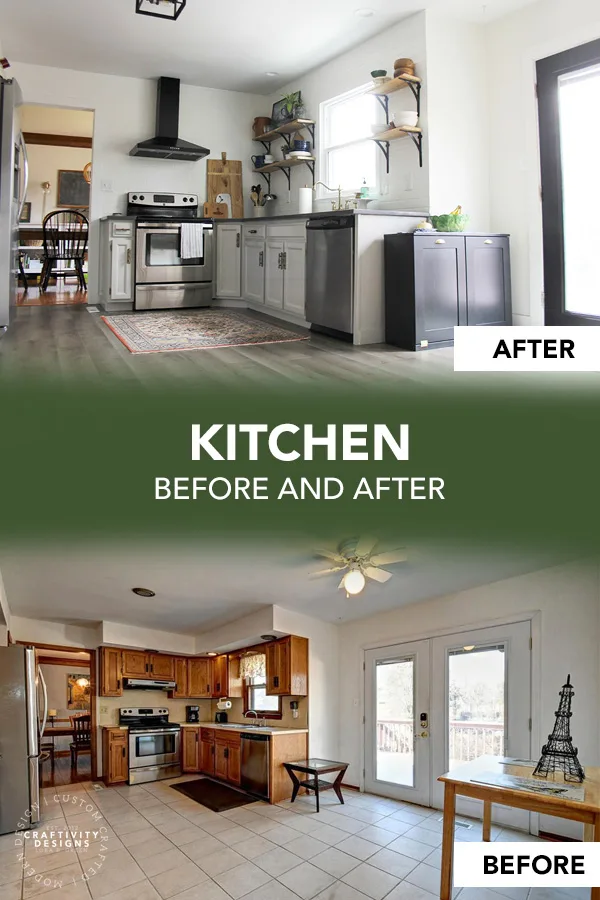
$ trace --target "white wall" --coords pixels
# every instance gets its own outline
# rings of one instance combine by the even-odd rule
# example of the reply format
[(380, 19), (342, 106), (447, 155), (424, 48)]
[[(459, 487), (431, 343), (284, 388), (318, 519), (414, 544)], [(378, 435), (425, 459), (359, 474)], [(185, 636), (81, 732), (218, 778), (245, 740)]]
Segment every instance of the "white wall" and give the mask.
[[(21, 85), (25, 102), (91, 110), (95, 112), (93, 158), (93, 176), (90, 213), (92, 218), (89, 290), (91, 303), (97, 302), (97, 218), (116, 212), (124, 212), (127, 191), (168, 191), (197, 193), (202, 203), (206, 197), (206, 164), (204, 160), (194, 163), (136, 158), (127, 155), (137, 142), (155, 135), (156, 81), (65, 70), (15, 62), (10, 71)], [(253, 95), (181, 85), (180, 137), (211, 149), (211, 158), (218, 158), (224, 150), (230, 159), (243, 159), (244, 192), (247, 197), (252, 182), (250, 155), (254, 152), (251, 139), (253, 118), (264, 110), (264, 99)]]
[[(596, 766), (600, 763), (599, 730), (600, 692), (598, 674), (598, 648), (600, 641), (600, 598), (598, 582), (598, 565), (594, 562), (577, 562), (509, 579), (412, 605), (340, 626), (339, 659), (340, 696), (339, 701), (339, 751), (350, 764), (347, 776), (348, 783), (358, 785), (363, 764), (363, 661), (365, 648), (389, 645), (426, 637), (465, 626), (478, 626), (502, 618), (540, 612), (541, 647), (534, 647), (534, 658), (540, 661), (539, 671), (534, 673), (534, 683), (541, 685), (533, 698), (534, 729), (538, 721), (538, 733), (532, 732), (534, 756), (554, 724), (554, 716), (560, 687), (570, 672), (575, 688), (573, 735), (583, 764)], [(561, 821), (559, 829), (555, 823), (551, 830), (567, 835), (570, 827)]]
[[(425, 74), (425, 13), (420, 13), (406, 19), (328, 63), (305, 74), (264, 100), (261, 114), (270, 116), (271, 104), (292, 91), (301, 89), (308, 117), (319, 121), (319, 103), (371, 82), (370, 72), (377, 68), (383, 68), (393, 75), (394, 60), (400, 57), (410, 57), (415, 61), (417, 74)], [(389, 176), (383, 175), (383, 192), (381, 202), (374, 205), (392, 208), (426, 211), (429, 207), (427, 167), (428, 143), (426, 137), (424, 145), (424, 168), (419, 168), (417, 151), (409, 138), (392, 143), (391, 147)], [(291, 200), (288, 204), (287, 182), (283, 174), (275, 173), (272, 177), (272, 190), (280, 199), (268, 209), (280, 214), (297, 212), (298, 204), (298, 189), (310, 181), (310, 173), (304, 166), (292, 171)], [(394, 109), (415, 109), (415, 100), (409, 91), (405, 90), (394, 95), (390, 102), (390, 114), (393, 118)], [(421, 122), (427, 134), (427, 85), (422, 93), (422, 111)], [(315, 208), (330, 209), (329, 201), (318, 202)], [(326, 180), (317, 168), (316, 180)], [(261, 145), (257, 144), (254, 152), (261, 153)], [(278, 142), (273, 145), (274, 150), (280, 146)], [(317, 129), (317, 145), (320, 136)]]
[(37, 620), (16, 616), (11, 616), (11, 634), (14, 641), (25, 641), (37, 644), (51, 644), (70, 648), (93, 649), (101, 643), (99, 630), (96, 626), (85, 627), (41, 620)]
[(339, 685), (338, 626), (298, 613), (274, 606), (274, 621), (276, 630), (309, 638), (309, 696), (308, 700), (309, 750), (311, 756), (335, 759), (339, 749), (339, 736), (336, 712), (338, 708), (339, 696)]
[(521, 325), (543, 324), (543, 280), (539, 153), (535, 91), (535, 61), (600, 37), (600, 13), (597, 0), (572, 0), (566, 4), (557, 0), (543, 0), (499, 20), (488, 27), (489, 92), (491, 117), (491, 173), (492, 229), (512, 233), (513, 309), (514, 323)]
[[(31, 218), (31, 223), (41, 224), (44, 210), (46, 214), (59, 207), (57, 196), (58, 192), (58, 170), (82, 170), (87, 163), (91, 161), (92, 151), (88, 149), (38, 145), (28, 145), (29, 177), (29, 185), (26, 199), (32, 203)], [(44, 193), (41, 186), (47, 180), (51, 186), (44, 205)]]
[(193, 636), (159, 631), (143, 627), (126, 625), (103, 620), (101, 624), (101, 636), (100, 643), (121, 647), (127, 647), (145, 649), (150, 649), (167, 653), (194, 654), (195, 640)]
[(429, 162), (429, 201), (432, 214), (448, 213), (460, 204), (470, 217), (469, 230), (487, 231), (490, 224), (489, 116), (487, 60), (485, 44), (485, 28), (481, 25), (455, 19), (437, 12), (426, 11), (426, 45), (427, 125), (426, 138)]

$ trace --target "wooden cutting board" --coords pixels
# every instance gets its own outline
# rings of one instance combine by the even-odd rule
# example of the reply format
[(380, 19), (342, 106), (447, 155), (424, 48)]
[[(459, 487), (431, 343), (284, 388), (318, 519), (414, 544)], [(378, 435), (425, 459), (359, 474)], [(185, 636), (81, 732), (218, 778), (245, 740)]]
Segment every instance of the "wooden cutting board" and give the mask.
[(228, 207), (226, 203), (218, 203), (206, 202), (204, 205), (204, 216), (207, 218), (228, 218)]
[(207, 203), (215, 203), (218, 194), (229, 194), (231, 198), (232, 212), (232, 218), (243, 218), (244, 212), (242, 177), (242, 161), (227, 160), (226, 153), (221, 153), (221, 160), (207, 159)]

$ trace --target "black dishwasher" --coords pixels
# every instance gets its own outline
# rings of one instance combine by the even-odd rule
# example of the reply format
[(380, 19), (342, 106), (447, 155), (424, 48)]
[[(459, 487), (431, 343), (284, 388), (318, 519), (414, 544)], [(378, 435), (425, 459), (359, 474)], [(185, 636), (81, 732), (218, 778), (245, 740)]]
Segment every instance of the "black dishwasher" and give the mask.
[(315, 329), (330, 332), (341, 338), (351, 339), (353, 332), (354, 256), (355, 218), (353, 214), (310, 217), (307, 224), (306, 291), (305, 317)]
[(269, 799), (269, 762), (270, 734), (242, 733), (241, 738), (241, 787), (249, 793), (262, 799)]

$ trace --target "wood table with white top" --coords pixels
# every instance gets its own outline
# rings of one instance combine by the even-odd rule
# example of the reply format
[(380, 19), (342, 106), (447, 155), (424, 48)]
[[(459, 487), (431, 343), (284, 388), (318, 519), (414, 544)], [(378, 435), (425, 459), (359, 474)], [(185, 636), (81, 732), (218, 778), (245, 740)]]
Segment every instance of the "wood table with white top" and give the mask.
[[(580, 822), (584, 823), (584, 841), (600, 841), (600, 768), (586, 768), (586, 778), (582, 784), (565, 782), (561, 773), (547, 779), (539, 778), (540, 785), (557, 783), (570, 787), (583, 787), (584, 799), (580, 801), (563, 797), (551, 796), (492, 784), (480, 783), (488, 773), (494, 773), (526, 778), (532, 778), (533, 768), (501, 763), (501, 757), (484, 756), (462, 765), (437, 779), (444, 783), (443, 831), (440, 900), (450, 900), (452, 891), (452, 879), (456, 799), (457, 795), (483, 801), (483, 841), (490, 841), (492, 809), (493, 803)], [(592, 887), (590, 900), (600, 900), (600, 887)]]

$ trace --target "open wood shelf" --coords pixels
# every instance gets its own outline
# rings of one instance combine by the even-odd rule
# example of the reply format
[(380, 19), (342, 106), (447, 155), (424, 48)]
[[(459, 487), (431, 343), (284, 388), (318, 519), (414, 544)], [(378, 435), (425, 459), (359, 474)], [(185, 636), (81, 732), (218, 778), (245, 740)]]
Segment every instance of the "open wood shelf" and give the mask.
[(421, 134), (423, 130), (419, 127), (413, 126), (398, 126), (376, 134), (371, 137), (372, 140), (378, 141), (383, 141), (387, 142), (401, 138), (409, 134)]
[(382, 84), (374, 85), (369, 92), (381, 96), (390, 94), (410, 86), (411, 85), (421, 85), (422, 80), (419, 76), (406, 75), (402, 75)]
[(254, 170), (254, 172), (259, 174), (271, 172), (283, 169), (288, 169), (302, 164), (315, 162), (315, 157), (294, 157), (279, 161)]
[(311, 129), (315, 124), (314, 120), (306, 119), (296, 119), (277, 128), (252, 139), (256, 142), (265, 143), (269, 143), (283, 136), (292, 134), (305, 128)]

